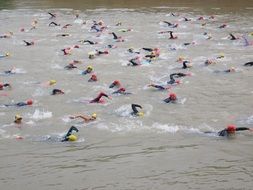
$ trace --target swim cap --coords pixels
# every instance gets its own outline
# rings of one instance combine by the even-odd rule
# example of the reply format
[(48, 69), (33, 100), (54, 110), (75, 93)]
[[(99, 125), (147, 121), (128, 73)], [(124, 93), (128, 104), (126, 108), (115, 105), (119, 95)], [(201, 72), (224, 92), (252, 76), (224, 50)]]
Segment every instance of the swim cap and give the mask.
[(3, 88), (3, 84), (0, 83), (0, 89), (2, 89)]
[(76, 136), (72, 134), (73, 135), (68, 136), (68, 141), (76, 141), (77, 140), (77, 136)]
[(31, 100), (27, 100), (27, 105), (32, 105), (33, 103), (34, 102), (30, 99)]
[(16, 115), (15, 116), (15, 121), (20, 120), (23, 118), (18, 114)]
[(140, 116), (144, 116), (144, 113), (142, 112), (138, 112), (137, 115)]
[(49, 85), (54, 85), (56, 82), (56, 80), (50, 80), (49, 83)]
[(121, 83), (117, 80), (116, 80), (112, 83), (116, 85), (117, 85)]
[(91, 117), (95, 119), (97, 118), (97, 114), (95, 113), (93, 113)]
[(6, 56), (10, 56), (10, 53), (8, 52), (5, 53)]
[(92, 66), (88, 66), (87, 69), (89, 70), (93, 70), (93, 67)]
[(234, 133), (236, 131), (236, 127), (233, 125), (228, 125), (227, 128), (228, 133)]
[(176, 94), (174, 93), (170, 93), (169, 96), (171, 100), (176, 100), (177, 98)]

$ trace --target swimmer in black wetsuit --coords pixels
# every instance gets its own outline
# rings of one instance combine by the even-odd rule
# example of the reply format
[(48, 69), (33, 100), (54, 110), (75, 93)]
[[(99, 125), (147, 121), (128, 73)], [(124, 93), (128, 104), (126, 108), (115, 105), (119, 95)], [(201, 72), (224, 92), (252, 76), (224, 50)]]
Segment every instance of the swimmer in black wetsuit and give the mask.
[(51, 16), (50, 19), (55, 18), (56, 18), (56, 14), (54, 14), (50, 12), (47, 13)]
[(61, 142), (70, 141), (76, 141), (77, 139), (77, 137), (71, 133), (73, 133), (73, 131), (78, 132), (80, 131), (74, 126), (71, 126), (71, 127), (68, 131), (66, 135), (65, 135), (61, 141)]
[(2, 90), (6, 88), (11, 88), (11, 85), (9, 83), (1, 84), (0, 82), (0, 90)]
[(60, 24), (55, 23), (57, 22), (52, 22), (48, 24), (50, 25), (48, 26), (60, 26)]
[(177, 39), (178, 37), (177, 36), (173, 36), (173, 31), (169, 31), (170, 37), (169, 39)]
[(168, 25), (169, 26), (171, 26), (173, 24), (167, 21), (161, 21), (164, 23)]
[(112, 81), (114, 82), (110, 84), (109, 88), (114, 88), (115, 86), (119, 88), (121, 87), (121, 83), (117, 80), (114, 80), (116, 81)]
[(21, 107), (29, 105), (32, 105), (33, 103), (33, 101), (32, 100), (28, 100), (25, 102), (21, 102), (13, 104), (5, 104), (4, 106), (8, 107), (12, 106)]
[(77, 68), (73, 63), (69, 63), (68, 65), (64, 67), (64, 68), (68, 70), (73, 70), (71, 69)]
[(90, 82), (94, 82), (98, 81), (97, 76), (94, 74), (92, 74), (91, 78), (87, 81)]
[(86, 70), (82, 72), (82, 75), (90, 74), (93, 70), (93, 67), (89, 66), (88, 66)]
[(229, 34), (231, 38), (229, 39), (231, 40), (235, 40), (239, 39), (232, 34), (231, 32), (230, 34)]
[(174, 78), (174, 77), (177, 78), (188, 76), (189, 76), (189, 74), (179, 73), (174, 73), (170, 75), (170, 81), (167, 82), (167, 84), (171, 84), (178, 83)]
[(88, 40), (80, 40), (82, 41), (78, 41), (82, 43), (87, 43), (91, 45), (99, 44), (97, 43), (99, 42), (95, 42)]
[(235, 132), (238, 131), (244, 131), (246, 130), (253, 131), (253, 129), (251, 128), (244, 127), (240, 127), (238, 128), (233, 125), (228, 125), (227, 128), (222, 130), (218, 132), (218, 136), (224, 136), (229, 137), (227, 136), (235, 135)]
[(131, 62), (132, 66), (137, 66), (141, 65), (140, 57), (136, 57), (134, 58), (129, 60), (130, 63), (128, 64), (129, 66)]
[(253, 66), (253, 60), (252, 62), (248, 62), (243, 65), (245, 66)]
[(114, 40), (115, 38), (115, 40), (119, 38), (114, 32), (112, 32), (113, 38)]
[(122, 87), (112, 93), (113, 94), (117, 94), (128, 95), (133, 93), (127, 92), (126, 93), (126, 89)]
[(141, 106), (137, 104), (132, 104), (131, 107), (133, 111), (132, 113), (131, 111), (131, 115), (136, 116), (143, 116), (143, 112), (139, 112), (137, 109), (137, 108), (141, 108), (142, 110), (142, 106)]
[(34, 45), (34, 44), (33, 40), (32, 42), (30, 42), (23, 40), (23, 42), (27, 45), (25, 46), (29, 46)]
[(52, 93), (51, 95), (55, 95), (64, 94), (64, 92), (62, 90), (58, 89), (54, 89), (53, 88)]
[(183, 65), (182, 69), (192, 68), (191, 67), (191, 65), (189, 64), (190, 65), (186, 65), (186, 63), (190, 63), (189, 61), (183, 61)]
[(89, 102), (90, 103), (103, 103), (103, 101), (101, 99), (103, 96), (109, 98), (107, 99), (111, 99), (108, 95), (102, 92), (97, 96), (97, 97)]
[(148, 84), (148, 87), (152, 87), (156, 88), (160, 90), (166, 90), (171, 88), (168, 86), (158, 85), (154, 84), (150, 84), (149, 86)]
[(177, 99), (177, 97), (175, 93), (170, 93), (168, 98), (164, 99), (163, 101), (166, 103), (176, 103)]

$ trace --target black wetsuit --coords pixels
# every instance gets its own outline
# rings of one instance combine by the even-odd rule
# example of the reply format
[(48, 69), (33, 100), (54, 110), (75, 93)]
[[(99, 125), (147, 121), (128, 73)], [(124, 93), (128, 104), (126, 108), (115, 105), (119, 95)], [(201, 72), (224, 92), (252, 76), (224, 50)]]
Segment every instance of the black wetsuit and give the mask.
[(28, 42), (24, 40), (22, 41), (25, 42), (26, 46), (34, 45), (34, 42)]
[(97, 44), (96, 43), (89, 40), (83, 40), (79, 42), (85, 43), (89, 43), (91, 45)]
[(166, 88), (160, 85), (159, 85), (151, 84), (153, 85), (149, 85), (160, 90), (166, 90)]
[(113, 39), (118, 39), (118, 36), (113, 32), (112, 31)]
[(48, 25), (50, 26), (54, 25), (55, 26), (59, 26), (61, 25), (56, 23), (56, 22), (52, 22)]
[(151, 48), (141, 48), (146, 51), (152, 52), (154, 50)]
[(237, 39), (234, 35), (230, 33), (229, 36), (230, 34), (231, 38), (230, 40), (237, 40)]
[(253, 66), (253, 60), (252, 62), (248, 62), (243, 65), (245, 66)]
[(59, 89), (53, 89), (52, 91), (52, 95), (63, 94), (65, 93), (61, 90)]
[[(218, 135), (221, 136), (228, 136), (229, 134), (227, 129), (223, 129), (223, 130), (218, 132)], [(236, 128), (235, 131), (239, 131), (250, 130), (250, 128), (244, 127), (238, 127), (240, 128)]]
[(72, 64), (70, 64), (64, 67), (64, 68), (68, 70), (70, 70), (76, 68), (78, 68)]
[(137, 107), (142, 109), (142, 106), (141, 106), (137, 104), (133, 104), (131, 105), (133, 112), (131, 112), (131, 115), (137, 116), (139, 111), (138, 112)]
[(78, 132), (79, 131), (75, 126), (71, 126), (71, 127), (67, 133), (62, 140), (62, 142), (67, 141), (69, 140), (69, 136), (73, 134), (72, 133), (73, 131)]
[(28, 105), (27, 103), (23, 102), (18, 102), (20, 103), (12, 104), (5, 104), (4, 106), (8, 107), (11, 106), (15, 106), (20, 107)]
[(136, 62), (137, 60), (137, 58), (132, 58), (134, 59), (129, 60), (130, 64), (131, 62), (133, 66), (137, 66), (141, 64)]
[(101, 97), (105, 96), (105, 97), (109, 98), (110, 97), (106, 94), (102, 93), (100, 93), (96, 98), (90, 101), (90, 103), (98, 103), (100, 101)]
[(185, 61), (184, 60), (182, 69), (185, 69), (190, 68), (185, 64), (188, 63), (189, 63), (189, 61)]

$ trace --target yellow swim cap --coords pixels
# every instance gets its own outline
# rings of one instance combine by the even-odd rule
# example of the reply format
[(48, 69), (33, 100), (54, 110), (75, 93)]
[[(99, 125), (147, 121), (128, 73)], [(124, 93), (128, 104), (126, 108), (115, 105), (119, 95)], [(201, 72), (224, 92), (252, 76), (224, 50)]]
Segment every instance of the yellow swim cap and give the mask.
[(56, 82), (56, 80), (50, 80), (49, 83), (51, 85), (55, 84)]
[(94, 68), (91, 66), (89, 66), (86, 68), (92, 70)]
[(8, 52), (5, 53), (6, 56), (10, 56), (10, 53)]
[(93, 113), (91, 117), (95, 119), (97, 118), (97, 114), (95, 113)]
[(16, 115), (15, 116), (15, 120), (19, 120), (23, 118), (18, 114)]
[(253, 32), (252, 32), (248, 35), (253, 36)]
[(72, 134), (73, 135), (68, 136), (68, 141), (76, 141), (77, 140), (77, 136), (76, 136)]
[(140, 116), (144, 116), (144, 113), (142, 112), (138, 112), (137, 115)]

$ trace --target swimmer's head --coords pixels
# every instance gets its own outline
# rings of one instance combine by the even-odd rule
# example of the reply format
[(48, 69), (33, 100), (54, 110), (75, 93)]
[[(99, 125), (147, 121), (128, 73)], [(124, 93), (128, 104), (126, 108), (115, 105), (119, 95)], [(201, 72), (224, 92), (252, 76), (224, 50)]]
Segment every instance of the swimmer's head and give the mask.
[(145, 115), (144, 114), (143, 112), (138, 112), (136, 115), (141, 117)]
[(22, 119), (22, 117), (18, 114), (14, 116), (16, 117), (15, 118), (14, 122), (17, 123), (21, 123)]
[(3, 89), (4, 85), (0, 83), (0, 90)]
[(93, 73), (90, 79), (90, 81), (97, 81), (97, 76), (94, 74)]
[(95, 113), (94, 112), (91, 116), (91, 118), (95, 120), (97, 118), (97, 114)]
[(90, 73), (93, 69), (93, 67), (92, 66), (88, 66), (87, 68), (87, 72)]
[(33, 104), (33, 100), (29, 99), (29, 101), (28, 99), (26, 103), (28, 104), (26, 105), (32, 105)]
[(6, 51), (5, 56), (10, 56), (10, 54), (11, 53), (7, 52)]
[(49, 85), (52, 85), (56, 84), (56, 80), (50, 80), (49, 83)]
[(169, 96), (170, 99), (174, 101), (177, 100), (177, 97), (175, 93), (170, 93)]
[(231, 72), (235, 72), (235, 68), (233, 67), (232, 67), (228, 70)]
[(89, 52), (88, 55), (89, 59), (91, 59), (95, 58), (95, 53), (93, 52)]
[(109, 88), (113, 88), (115, 86), (120, 86), (120, 82), (117, 80), (113, 81), (113, 82), (109, 87)]
[(76, 136), (72, 134), (69, 136), (68, 137), (68, 141), (76, 141), (77, 140), (77, 136)]
[(229, 135), (230, 134), (234, 134), (236, 130), (236, 126), (232, 125), (228, 125), (226, 129)]
[(177, 60), (177, 62), (182, 62), (185, 58), (182, 56), (180, 56)]

